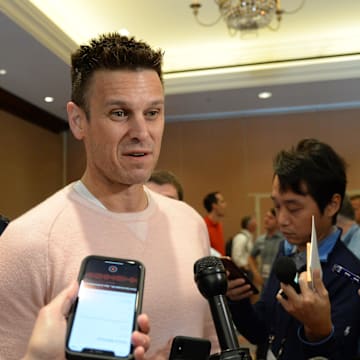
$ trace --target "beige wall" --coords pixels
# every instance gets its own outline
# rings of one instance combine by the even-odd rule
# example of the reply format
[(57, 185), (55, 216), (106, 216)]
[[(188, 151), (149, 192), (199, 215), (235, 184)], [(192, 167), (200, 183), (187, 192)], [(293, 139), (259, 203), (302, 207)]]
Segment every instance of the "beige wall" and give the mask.
[(0, 175), (0, 213), (12, 219), (18, 216), (54, 192), (62, 186), (62, 135), (56, 134), (21, 119), (6, 112), (0, 110), (0, 162), (1, 166)]

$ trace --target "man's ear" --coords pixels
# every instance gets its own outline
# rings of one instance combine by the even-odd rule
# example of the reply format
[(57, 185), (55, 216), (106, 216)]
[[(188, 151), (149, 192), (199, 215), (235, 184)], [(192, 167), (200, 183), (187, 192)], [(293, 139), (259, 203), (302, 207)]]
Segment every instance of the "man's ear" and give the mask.
[(341, 203), (341, 199), (342, 199), (340, 194), (334, 193), (329, 203), (326, 207), (325, 210), (325, 214), (330, 217), (333, 217), (340, 209)]
[(73, 134), (76, 139), (81, 140), (84, 138), (84, 129), (86, 125), (85, 122), (87, 121), (86, 116), (83, 110), (73, 102), (69, 101), (67, 104), (67, 108), (68, 120), (70, 128)]

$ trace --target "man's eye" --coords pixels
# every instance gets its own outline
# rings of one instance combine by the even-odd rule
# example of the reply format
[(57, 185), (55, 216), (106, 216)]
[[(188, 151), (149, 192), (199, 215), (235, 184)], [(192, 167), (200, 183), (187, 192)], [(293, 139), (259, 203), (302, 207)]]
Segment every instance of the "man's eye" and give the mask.
[(112, 116), (117, 117), (124, 117), (126, 116), (126, 112), (123, 110), (115, 110), (117, 111), (113, 111), (112, 114), (111, 112)]
[(159, 111), (157, 110), (150, 110), (152, 111), (148, 111), (147, 116), (151, 118), (152, 118), (156, 117), (159, 113)]

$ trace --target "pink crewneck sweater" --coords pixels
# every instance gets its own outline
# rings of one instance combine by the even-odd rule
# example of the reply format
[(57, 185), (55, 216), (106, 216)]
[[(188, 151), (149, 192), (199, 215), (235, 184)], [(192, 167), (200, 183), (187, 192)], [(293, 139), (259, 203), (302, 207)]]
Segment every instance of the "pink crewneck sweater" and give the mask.
[(146, 271), (143, 307), (143, 312), (149, 315), (151, 323), (151, 345), (147, 358), (168, 360), (167, 348), (172, 337), (179, 335), (209, 338), (213, 344), (213, 350), (219, 349), (207, 302), (200, 294), (193, 279), (193, 265), (196, 260), (209, 254), (209, 244), (206, 226), (203, 220), (196, 211), (185, 203), (167, 198), (146, 189), (150, 204), (144, 211), (136, 213), (113, 213), (96, 205), (78, 194), (70, 184), (11, 223), (1, 237), (0, 244), (0, 360), (18, 359), (23, 356), (39, 309), (46, 304), (73, 280), (77, 278), (81, 261), (87, 255), (92, 254), (140, 260), (145, 265)]

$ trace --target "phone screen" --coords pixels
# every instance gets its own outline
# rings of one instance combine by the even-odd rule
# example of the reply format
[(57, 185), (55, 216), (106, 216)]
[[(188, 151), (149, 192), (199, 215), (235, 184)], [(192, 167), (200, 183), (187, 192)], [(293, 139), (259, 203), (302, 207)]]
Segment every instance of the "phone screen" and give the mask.
[(111, 357), (128, 357), (132, 350), (131, 341), (131, 335), (136, 327), (136, 318), (141, 306), (144, 269), (139, 262), (127, 260), (102, 259), (98, 257), (88, 257), (84, 261), (80, 275), (80, 285), (78, 297), (74, 310), (68, 336), (67, 348), (72, 352), (100, 354)]

